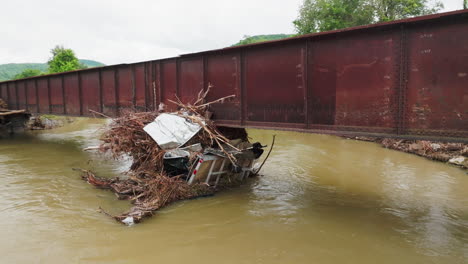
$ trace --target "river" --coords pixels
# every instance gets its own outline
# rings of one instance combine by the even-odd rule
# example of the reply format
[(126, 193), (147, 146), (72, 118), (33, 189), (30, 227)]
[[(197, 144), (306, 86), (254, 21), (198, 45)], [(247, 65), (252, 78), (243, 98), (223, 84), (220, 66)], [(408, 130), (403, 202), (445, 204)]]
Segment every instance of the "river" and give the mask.
[(97, 211), (100, 206), (113, 213), (123, 212), (131, 206), (128, 201), (118, 201), (112, 193), (97, 189), (85, 183), (71, 168), (91, 168), (99, 175), (114, 176), (125, 170), (128, 162), (113, 161), (96, 154), (83, 152), (82, 148), (97, 144), (103, 121), (92, 119), (80, 119), (74, 123), (55, 130), (36, 132), (0, 140), (0, 173), (2, 181), (0, 188), (0, 263), (228, 263), (360, 263), (425, 263), (468, 263), (468, 175), (461, 169), (408, 154), (381, 148), (378, 144), (348, 140), (332, 136), (260, 130), (249, 130), (252, 139), (268, 144), (273, 134), (278, 135), (275, 148), (260, 177), (251, 179), (239, 188), (226, 191), (209, 198), (179, 202), (161, 210), (141, 224), (128, 227), (120, 224)]

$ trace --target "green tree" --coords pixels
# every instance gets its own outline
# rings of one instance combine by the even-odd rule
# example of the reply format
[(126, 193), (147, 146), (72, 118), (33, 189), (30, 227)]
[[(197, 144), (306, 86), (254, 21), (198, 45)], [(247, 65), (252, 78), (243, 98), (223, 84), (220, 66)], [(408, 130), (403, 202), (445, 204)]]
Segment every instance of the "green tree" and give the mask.
[(17, 74), (12, 78), (15, 79), (20, 79), (32, 77), (41, 75), (44, 73), (39, 70), (35, 69), (26, 69), (21, 72), (22, 73)]
[(62, 46), (57, 46), (51, 50), (52, 58), (48, 62), (48, 69), (49, 73), (57, 73), (82, 69), (87, 67), (81, 63), (75, 55), (74, 51), (70, 49), (66, 49)]
[(373, 12), (372, 8), (367, 1), (359, 0), (304, 0), (303, 4), (300, 8), (299, 17), (293, 22), (298, 34), (304, 34), (325, 31), (373, 23)]
[(464, 0), (463, 5), (463, 7), (464, 9), (468, 9), (468, 0)]
[(298, 34), (304, 34), (332, 30), (355, 26), (406, 18), (415, 16), (435, 13), (443, 8), (442, 2), (436, 1), (432, 4), (427, 0), (305, 0), (300, 8), (298, 18), (293, 22)]
[(394, 20), (417, 16), (437, 13), (439, 11), (443, 8), (443, 3), (436, 1), (432, 6), (428, 0), (372, 0), (375, 10), (375, 14), (378, 19), (378, 22), (392, 21)]

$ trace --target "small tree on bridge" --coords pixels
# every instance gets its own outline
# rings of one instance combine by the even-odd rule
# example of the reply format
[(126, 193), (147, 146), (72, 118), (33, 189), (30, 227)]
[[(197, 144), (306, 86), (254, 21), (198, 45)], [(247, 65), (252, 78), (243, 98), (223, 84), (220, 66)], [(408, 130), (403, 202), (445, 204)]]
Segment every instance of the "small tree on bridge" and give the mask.
[(51, 50), (52, 58), (48, 62), (49, 69), (49, 73), (57, 73), (82, 69), (86, 68), (86, 66), (80, 63), (73, 50), (69, 49), (66, 49), (62, 46), (57, 46)]

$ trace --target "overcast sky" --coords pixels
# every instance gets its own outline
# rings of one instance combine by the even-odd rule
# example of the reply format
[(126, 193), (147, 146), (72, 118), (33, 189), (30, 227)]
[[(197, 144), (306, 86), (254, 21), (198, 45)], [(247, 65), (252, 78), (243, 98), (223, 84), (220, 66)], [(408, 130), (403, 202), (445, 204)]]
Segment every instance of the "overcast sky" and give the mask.
[[(0, 29), (0, 63), (45, 62), (49, 57), (49, 50), (58, 44), (74, 50), (79, 58), (96, 60), (108, 64), (127, 63), (176, 56), (181, 54), (230, 46), (238, 41), (245, 35), (288, 33), (294, 33), (292, 22), (296, 17), (302, 0), (200, 0), (196, 1), (182, 0), (47, 0), (5, 0), (1, 2)], [(449, 11), (461, 9), (463, 0), (443, 0), (445, 11)]]

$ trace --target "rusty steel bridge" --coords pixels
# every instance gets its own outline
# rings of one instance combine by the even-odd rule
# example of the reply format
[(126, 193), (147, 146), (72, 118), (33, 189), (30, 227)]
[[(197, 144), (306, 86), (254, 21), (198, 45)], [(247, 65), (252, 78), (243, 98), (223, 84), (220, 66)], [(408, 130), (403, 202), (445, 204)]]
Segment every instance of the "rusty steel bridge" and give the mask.
[(174, 107), (169, 101), (177, 96), (185, 103), (194, 100), (200, 90), (206, 88), (210, 82), (213, 86), (208, 99), (214, 99), (233, 94), (237, 96), (231, 101), (213, 106), (214, 118), (219, 125), (239, 127), (277, 129), (328, 134), (342, 134), (354, 136), (371, 136), (468, 141), (468, 11), (465, 10), (308, 35), (281, 40), (183, 55), (177, 57), (130, 64), (123, 64), (10, 81), (0, 82), (0, 97), (6, 100), (11, 108), (26, 109), (33, 113), (42, 113), (79, 116), (93, 116), (92, 110), (116, 117), (123, 109), (154, 110), (161, 103)]

